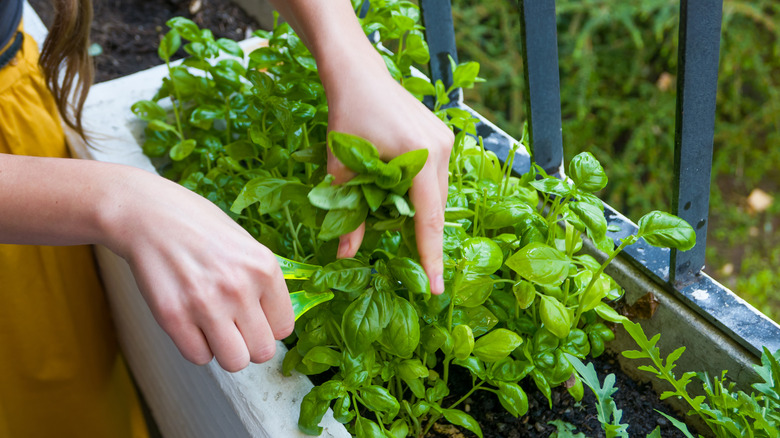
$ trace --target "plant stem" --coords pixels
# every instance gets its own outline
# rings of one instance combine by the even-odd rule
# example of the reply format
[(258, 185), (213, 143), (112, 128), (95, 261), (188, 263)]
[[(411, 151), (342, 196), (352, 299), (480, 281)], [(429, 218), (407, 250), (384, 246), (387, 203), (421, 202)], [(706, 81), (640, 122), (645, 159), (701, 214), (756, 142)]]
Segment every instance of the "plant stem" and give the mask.
[(184, 134), (181, 123), (179, 113), (177, 109), (177, 103), (181, 104), (180, 94), (176, 85), (175, 81), (173, 77), (172, 70), (169, 59), (166, 59), (166, 64), (169, 74), (170, 83), (173, 88), (176, 100), (173, 104), (173, 109), (176, 121), (180, 139), (184, 140)]
[(287, 220), (287, 224), (290, 229), (291, 233), (293, 237), (293, 247), (295, 255), (296, 260), (300, 260), (300, 255), (298, 250), (300, 247), (301, 251), (304, 251), (298, 239), (298, 235), (297, 231), (293, 225), (293, 223), (289, 209), (289, 208), (286, 204), (283, 209)]
[[(448, 409), (454, 409), (456, 406), (464, 401), (473, 394), (476, 390), (485, 388), (481, 388), (484, 382), (480, 382), (475, 385), (462, 397), (457, 401), (451, 405)], [(430, 418), (422, 435), (423, 436), (427, 435), (427, 434), (436, 422), (440, 419), (442, 415), (437, 413)]]
[[(598, 278), (600, 277), (607, 265), (609, 265), (616, 256), (626, 247), (636, 242), (638, 237), (635, 235), (631, 235), (624, 239), (618, 247), (612, 252), (608, 258), (593, 275), (588, 285), (580, 295), (583, 296), (593, 287)], [(573, 327), (575, 328), (581, 316), (581, 307), (578, 307), (575, 315)]]

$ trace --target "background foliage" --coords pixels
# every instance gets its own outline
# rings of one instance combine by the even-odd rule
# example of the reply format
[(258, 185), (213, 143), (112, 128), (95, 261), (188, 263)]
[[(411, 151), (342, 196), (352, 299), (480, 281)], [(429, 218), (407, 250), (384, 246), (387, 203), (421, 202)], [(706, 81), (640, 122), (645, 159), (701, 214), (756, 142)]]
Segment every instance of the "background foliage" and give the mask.
[[(651, 209), (669, 209), (673, 176), (673, 151), (679, 0), (647, 0), (635, 3), (616, 0), (557, 0), (557, 15), (565, 157), (571, 157), (582, 151), (591, 151), (601, 160), (612, 181), (601, 198), (634, 220)], [(780, 12), (780, 3), (773, 0), (724, 1), (712, 190), (706, 271), (776, 320), (780, 320), (780, 237), (775, 231), (780, 224), (780, 206), (774, 202), (761, 206), (748, 197), (756, 189), (773, 196), (780, 186)], [(481, 64), (480, 76), (487, 82), (466, 93), (466, 102), (516, 138), (520, 138), (525, 115), (519, 14), (515, 0), (460, 0), (452, 2), (460, 61), (475, 60)]]

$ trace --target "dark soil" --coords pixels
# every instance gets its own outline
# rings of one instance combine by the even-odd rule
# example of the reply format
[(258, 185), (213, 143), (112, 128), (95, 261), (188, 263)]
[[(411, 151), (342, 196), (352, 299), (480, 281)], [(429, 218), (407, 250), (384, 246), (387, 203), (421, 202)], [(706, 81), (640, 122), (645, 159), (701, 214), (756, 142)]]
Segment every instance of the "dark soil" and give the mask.
[[(157, 54), (157, 44), (167, 29), (165, 22), (176, 15), (193, 19), (200, 27), (211, 29), (216, 38), (224, 37), (238, 41), (244, 39), (260, 26), (241, 9), (227, 0), (94, 0), (95, 16), (92, 28), (92, 41), (102, 47), (102, 53), (95, 57), (97, 83), (133, 73), (161, 64)], [(524, 382), (529, 401), (529, 414), (515, 419), (503, 409), (494, 394), (479, 390), (462, 407), (481, 424), (485, 438), (547, 437), (557, 429), (548, 423), (557, 419), (570, 423), (587, 436), (593, 438), (604, 436), (597, 418), (594, 396), (586, 387), (584, 399), (577, 404), (562, 386), (553, 390), (553, 406), (550, 410), (547, 399), (528, 381)], [(629, 424), (630, 437), (643, 437), (660, 425), (662, 437), (684, 437), (667, 420), (657, 413), (656, 409), (670, 414), (670, 409), (660, 403), (656, 394), (646, 385), (638, 384), (623, 374), (612, 358), (605, 355), (593, 362), (600, 378), (610, 373), (616, 374), (618, 392), (614, 395), (618, 408), (623, 410), (623, 422)], [(440, 424), (426, 438), (444, 438), (475, 437), (470, 432), (458, 429), (446, 424)], [(46, 25), (50, 25), (54, 13), (49, 0), (29, 0)], [(471, 384), (470, 377), (458, 367), (453, 367), (451, 388), (462, 388), (466, 392)], [(450, 403), (461, 395), (452, 394)]]
[[(548, 437), (558, 429), (549, 423), (555, 420), (561, 420), (577, 427), (576, 433), (581, 433), (590, 438), (601, 438), (605, 436), (597, 417), (595, 396), (586, 386), (583, 401), (576, 402), (563, 387), (554, 388), (552, 392), (553, 406), (549, 408), (549, 402), (530, 380), (526, 379), (521, 384), (529, 399), (529, 409), (526, 415), (516, 418), (504, 410), (494, 393), (478, 390), (461, 407), (477, 420), (481, 427), (485, 438), (507, 438)], [(643, 438), (659, 425), (662, 438), (684, 438), (684, 434), (679, 431), (655, 410), (674, 415), (670, 408), (661, 403), (656, 393), (646, 384), (639, 384), (624, 374), (613, 357), (607, 353), (592, 361), (602, 384), (606, 375), (615, 374), (617, 391), (612, 397), (623, 414), (621, 423), (628, 424), (629, 436)], [(447, 424), (436, 425), (426, 438), (476, 438), (474, 434), (453, 427)], [(453, 382), (450, 388), (462, 388), (467, 391), (471, 386), (471, 376), (461, 368), (452, 366), (450, 375)], [(460, 398), (463, 393), (449, 396), (445, 401), (444, 406)], [(695, 433), (695, 429), (689, 426), (690, 430)], [(673, 417), (682, 420), (677, 414)]]
[[(102, 48), (102, 53), (94, 57), (96, 66), (95, 79), (96, 83), (105, 81), (153, 67), (162, 63), (157, 54), (158, 43), (168, 28), (164, 23), (172, 17), (181, 16), (191, 19), (202, 28), (209, 28), (214, 34), (215, 38), (228, 38), (239, 41), (247, 38), (259, 25), (240, 8), (227, 0), (94, 0), (94, 16), (91, 32), (91, 40)], [(28, 0), (46, 25), (50, 26), (54, 13), (51, 0)]]

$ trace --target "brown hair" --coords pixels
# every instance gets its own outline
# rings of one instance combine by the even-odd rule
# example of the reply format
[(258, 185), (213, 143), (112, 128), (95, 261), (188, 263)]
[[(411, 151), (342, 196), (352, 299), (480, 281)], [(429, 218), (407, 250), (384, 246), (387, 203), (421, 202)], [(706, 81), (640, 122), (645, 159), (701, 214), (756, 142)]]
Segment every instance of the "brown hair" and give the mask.
[[(85, 138), (81, 117), (84, 104), (93, 79), (93, 64), (88, 52), (90, 37), (90, 27), (93, 15), (92, 0), (54, 0), (55, 16), (42, 50), (39, 63), (44, 73), (47, 84), (55, 98), (58, 109), (65, 123)], [(73, 98), (73, 105), (68, 105), (71, 94)], [(64, 70), (60, 73), (62, 66)]]

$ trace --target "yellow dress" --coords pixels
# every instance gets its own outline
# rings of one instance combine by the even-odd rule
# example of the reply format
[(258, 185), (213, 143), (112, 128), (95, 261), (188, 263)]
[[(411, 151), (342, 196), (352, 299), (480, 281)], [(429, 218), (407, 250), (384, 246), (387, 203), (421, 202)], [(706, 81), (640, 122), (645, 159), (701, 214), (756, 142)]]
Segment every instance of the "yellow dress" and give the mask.
[[(55, 247), (0, 245), (0, 438), (142, 438), (148, 435), (136, 394), (118, 347), (108, 308), (95, 267), (91, 248), (87, 246)], [(26, 35), (23, 47), (12, 62), (0, 71), (0, 153), (55, 157), (68, 157), (68, 152), (56, 107), (37, 64), (38, 48), (32, 38)]]

